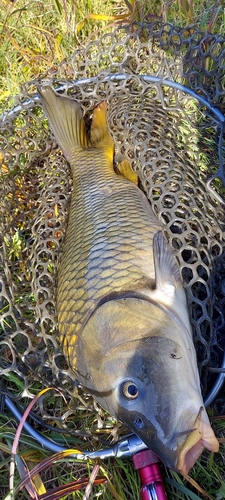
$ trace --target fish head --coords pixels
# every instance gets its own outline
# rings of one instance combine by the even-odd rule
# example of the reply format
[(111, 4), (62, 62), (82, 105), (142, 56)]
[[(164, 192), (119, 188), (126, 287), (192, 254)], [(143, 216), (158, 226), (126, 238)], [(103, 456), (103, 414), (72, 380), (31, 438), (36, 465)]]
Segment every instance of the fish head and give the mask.
[(211, 428), (202, 399), (195, 350), (190, 335), (180, 330), (184, 327), (165, 311), (149, 301), (132, 298), (127, 298), (108, 302), (99, 307), (88, 322), (88, 335), (84, 330), (83, 335), (82, 353), (87, 362), (84, 384), (103, 408), (123, 422), (151, 449), (161, 458), (165, 465), (186, 475), (205, 447), (211, 450), (217, 451), (218, 443)]

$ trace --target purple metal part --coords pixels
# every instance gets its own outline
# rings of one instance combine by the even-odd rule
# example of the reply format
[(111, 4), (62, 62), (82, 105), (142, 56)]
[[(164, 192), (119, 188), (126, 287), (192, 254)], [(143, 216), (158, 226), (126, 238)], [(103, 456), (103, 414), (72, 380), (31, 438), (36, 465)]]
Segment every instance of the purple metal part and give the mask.
[(133, 456), (133, 463), (135, 468), (138, 472), (141, 480), (141, 485), (140, 496), (141, 500), (168, 500), (166, 493), (161, 470), (160, 465), (160, 460), (157, 455), (153, 452), (148, 449), (138, 453)]

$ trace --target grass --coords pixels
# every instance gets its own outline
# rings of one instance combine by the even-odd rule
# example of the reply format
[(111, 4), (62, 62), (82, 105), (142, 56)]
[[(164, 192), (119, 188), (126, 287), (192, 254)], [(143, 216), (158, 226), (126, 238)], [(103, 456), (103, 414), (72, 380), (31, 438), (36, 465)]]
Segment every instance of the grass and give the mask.
[[(42, 446), (25, 433), (18, 437), (19, 443), (17, 462), (18, 464), (19, 456), (30, 470), (35, 466), (39, 466), (35, 475), (41, 478), (41, 483), (47, 488), (59, 488), (72, 483), (83, 480), (85, 485), (94, 466), (94, 462), (90, 461), (83, 463), (61, 456), (60, 460), (53, 461), (53, 455), (43, 450)], [(98, 493), (105, 500), (112, 500), (139, 499), (140, 480), (135, 472), (130, 459), (115, 459), (99, 461), (99, 477), (108, 478), (108, 484), (94, 486), (93, 495)], [(196, 462), (191, 474), (192, 481), (196, 481), (206, 493), (209, 499), (218, 500), (223, 497), (224, 487), (224, 467), (222, 454), (215, 459), (212, 454), (205, 452), (200, 460)], [(14, 445), (17, 423), (5, 413), (0, 416), (0, 452), (1, 456), (0, 467), (1, 471), (8, 470), (10, 463), (11, 450)], [(206, 498), (193, 487), (187, 480), (183, 480), (177, 473), (164, 469), (165, 482), (168, 495), (168, 499), (187, 499)], [(96, 419), (89, 411), (89, 418), (85, 417), (85, 411), (83, 407), (78, 416), (75, 412), (72, 416), (75, 425), (88, 429), (93, 435), (101, 437), (99, 442), (86, 441), (86, 450), (98, 447), (105, 447), (108, 437), (106, 421), (101, 421), (101, 428), (96, 423)], [(58, 433), (56, 429), (45, 431), (42, 427), (42, 434), (67, 447), (84, 449), (85, 443), (80, 436), (74, 436), (71, 428), (71, 436)], [(58, 399), (53, 394), (50, 400), (46, 399), (46, 404), (54, 405), (54, 399), (56, 399), (54, 414), (57, 418), (57, 411), (65, 411), (65, 405), (62, 398)], [(24, 490), (19, 493), (19, 486), (21, 479), (17, 471), (14, 478), (14, 487), (16, 492), (16, 500), (25, 498)], [(8, 491), (7, 474), (2, 474), (1, 479), (1, 490), (7, 498)], [(224, 432), (222, 422), (219, 418), (215, 420), (215, 429)], [(83, 498), (83, 492), (78, 490), (71, 498)], [(112, 428), (108, 427), (108, 431), (113, 432), (113, 422), (108, 421)], [(48, 464), (44, 466), (48, 456)], [(59, 424), (59, 431), (63, 427)], [(17, 390), (14, 384), (14, 393)], [(99, 432), (96, 434), (97, 428)], [(52, 496), (52, 500), (56, 497)]]
[[(101, 31), (106, 25), (121, 21), (111, 16), (125, 16), (125, 20), (144, 19), (150, 20), (155, 16), (182, 25), (197, 22), (202, 29), (224, 33), (225, 21), (223, 2), (217, 2), (194, 0), (180, 0), (172, 1), (154, 0), (150, 2), (143, 0), (136, 1), (100, 0), (51, 0), (47, 2), (38, 0), (29, 1), (19, 0), (0, 0), (0, 101), (9, 95), (17, 94), (22, 83), (37, 77), (57, 65), (65, 58), (69, 57), (77, 46), (83, 43), (93, 30)], [(104, 13), (104, 20), (100, 19)]]
[[(0, 104), (4, 105), (6, 97), (19, 93), (23, 83), (48, 73), (52, 68), (56, 68), (65, 59), (69, 58), (77, 46), (84, 45), (92, 32), (96, 31), (96, 38), (107, 26), (114, 27), (115, 23), (157, 18), (183, 26), (196, 23), (204, 30), (223, 34), (225, 29), (225, 10), (223, 1), (179, 0), (128, 1), (108, 0), (35, 0), (31, 1), (17, 0), (0, 0)], [(104, 446), (116, 435), (123, 435), (124, 429), (107, 416), (91, 411), (92, 403), (88, 398), (84, 400), (77, 398), (78, 412), (73, 411), (67, 421), (67, 429), (72, 431), (75, 425), (80, 430), (80, 436), (65, 436), (69, 445), (87, 447)], [(107, 484), (94, 487), (90, 497), (94, 499), (94, 494), (102, 495), (105, 500), (137, 499), (139, 495), (139, 486), (138, 477), (130, 460), (117, 460), (101, 461), (99, 474), (110, 479)], [(191, 473), (192, 480), (196, 481), (205, 491), (209, 498), (216, 500), (225, 499), (224, 444), (221, 440), (221, 452), (215, 456), (206, 452), (196, 464)], [(79, 464), (66, 460), (50, 463), (50, 467), (42, 472), (41, 477), (44, 484), (48, 488), (70, 483), (90, 476), (94, 464)], [(11, 453), (17, 425), (11, 415), (2, 413), (0, 417), (0, 492), (7, 497), (9, 491), (8, 481)], [(187, 481), (182, 479), (175, 473), (164, 469), (166, 486), (169, 500), (207, 498)], [(50, 454), (23, 432), (19, 441), (19, 455), (30, 468), (40, 463)], [(46, 400), (52, 415), (48, 422), (63, 429), (61, 416), (69, 409), (63, 399), (50, 397)], [(5, 242), (9, 257), (16, 260), (20, 257), (23, 249), (23, 241), (17, 232), (11, 239)], [(23, 389), (20, 378), (13, 372), (2, 379), (8, 389), (19, 397)], [(225, 421), (218, 417), (213, 421), (218, 436), (223, 440), (225, 429)], [(42, 432), (61, 443), (66, 441), (64, 434), (42, 428)], [(68, 498), (84, 498), (84, 493), (77, 491)], [(17, 500), (27, 498), (24, 490), (16, 495)], [(81, 434), (87, 430), (94, 436), (95, 440)], [(15, 486), (19, 485), (20, 479), (17, 471), (15, 478)], [(40, 388), (38, 383), (33, 388), (33, 394), (37, 393)], [(27, 299), (17, 297), (18, 306)], [(60, 418), (54, 420), (54, 415)]]

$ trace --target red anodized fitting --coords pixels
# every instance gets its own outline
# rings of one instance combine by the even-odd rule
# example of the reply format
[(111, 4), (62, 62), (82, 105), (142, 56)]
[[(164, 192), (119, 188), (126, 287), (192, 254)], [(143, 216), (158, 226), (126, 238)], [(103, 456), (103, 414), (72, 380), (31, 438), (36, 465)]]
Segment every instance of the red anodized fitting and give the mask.
[(138, 471), (141, 481), (141, 487), (140, 494), (141, 500), (168, 500), (166, 493), (161, 470), (159, 464), (160, 460), (156, 454), (150, 450), (147, 449), (138, 453), (133, 456), (133, 461), (135, 469)]

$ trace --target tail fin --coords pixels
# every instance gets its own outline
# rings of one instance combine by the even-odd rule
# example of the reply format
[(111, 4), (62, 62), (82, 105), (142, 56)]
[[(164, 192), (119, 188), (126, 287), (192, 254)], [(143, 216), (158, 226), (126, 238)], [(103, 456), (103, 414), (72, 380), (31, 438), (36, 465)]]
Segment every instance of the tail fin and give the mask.
[(108, 131), (106, 119), (106, 104), (104, 100), (94, 109), (93, 113), (91, 129), (91, 142), (93, 147), (103, 149), (106, 154), (112, 163), (113, 160), (114, 150), (114, 144), (112, 139)]
[(38, 90), (40, 94), (43, 107), (50, 124), (52, 131), (64, 154), (67, 159), (70, 160), (71, 154), (78, 148), (85, 148), (89, 146), (88, 139), (80, 105), (76, 101), (65, 96), (57, 95), (50, 86), (38, 86)]

